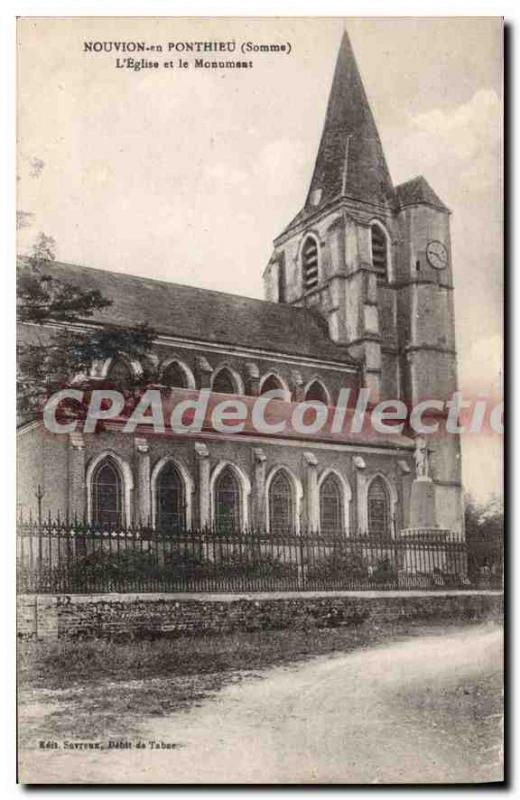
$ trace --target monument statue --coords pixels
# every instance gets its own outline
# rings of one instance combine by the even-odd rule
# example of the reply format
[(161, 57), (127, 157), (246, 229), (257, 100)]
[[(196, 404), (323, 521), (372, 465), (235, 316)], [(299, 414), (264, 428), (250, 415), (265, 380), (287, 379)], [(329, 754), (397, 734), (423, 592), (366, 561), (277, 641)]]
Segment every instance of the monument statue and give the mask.
[(427, 444), (426, 440), (422, 437), (418, 437), (416, 440), (415, 456), (416, 474), (416, 478), (430, 478), (430, 464), (429, 459), (431, 451)]

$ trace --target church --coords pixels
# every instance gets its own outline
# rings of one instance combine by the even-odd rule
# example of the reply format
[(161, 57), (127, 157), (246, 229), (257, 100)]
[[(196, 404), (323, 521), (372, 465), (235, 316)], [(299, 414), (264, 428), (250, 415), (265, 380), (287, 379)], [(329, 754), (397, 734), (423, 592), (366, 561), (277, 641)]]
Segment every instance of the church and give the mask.
[[(448, 399), (457, 389), (457, 380), (449, 210), (421, 175), (394, 186), (347, 33), (342, 35), (319, 148), (303, 207), (276, 239), (264, 275), (265, 301), (64, 263), (49, 263), (49, 273), (84, 289), (97, 289), (114, 304), (90, 321), (78, 320), (78, 325), (109, 323), (127, 328), (146, 321), (158, 332), (153, 351), (143, 364), (125, 356), (93, 364), (91, 378), (127, 387), (146, 374), (151, 384), (195, 390), (206, 388), (217, 395), (258, 397), (269, 390), (281, 389), (288, 401), (318, 400), (334, 407), (341, 389), (369, 389), (372, 404), (386, 398), (404, 400), (409, 407), (428, 398)], [(433, 528), (464, 535), (459, 437), (432, 437), (427, 492), (429, 509), (422, 520), (413, 497), (416, 482), (416, 444), (412, 436), (333, 442), (318, 438), (206, 433), (195, 435), (124, 435), (115, 423), (94, 434), (51, 435), (36, 421), (20, 427), (18, 449), (19, 503), (24, 512), (35, 512), (37, 492), (41, 492), (44, 514), (85, 518), (90, 525), (130, 525), (138, 521), (167, 530), (225, 528), (273, 532), (285, 530), (397, 538), (409, 528)]]

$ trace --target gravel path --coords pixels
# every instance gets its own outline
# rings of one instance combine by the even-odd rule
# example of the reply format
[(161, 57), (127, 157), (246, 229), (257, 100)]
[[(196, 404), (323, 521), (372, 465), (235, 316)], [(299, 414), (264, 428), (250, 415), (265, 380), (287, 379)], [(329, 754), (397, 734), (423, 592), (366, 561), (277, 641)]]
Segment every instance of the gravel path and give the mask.
[(289, 667), (275, 668), (227, 687), (200, 705), (160, 720), (144, 720), (141, 739), (132, 739), (130, 749), (109, 748), (76, 752), (63, 749), (24, 751), (22, 782), (117, 783), (340, 783), (472, 782), (501, 780), (500, 751), (502, 636), (498, 628), (472, 628), (456, 632), (417, 638), (347, 654), (324, 657)]

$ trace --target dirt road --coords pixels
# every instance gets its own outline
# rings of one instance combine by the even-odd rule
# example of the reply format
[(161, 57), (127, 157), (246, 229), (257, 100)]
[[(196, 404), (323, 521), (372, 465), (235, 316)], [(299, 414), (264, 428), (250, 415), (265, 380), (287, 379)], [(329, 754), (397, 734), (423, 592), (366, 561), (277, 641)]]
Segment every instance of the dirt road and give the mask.
[(21, 775), (23, 782), (126, 783), (329, 783), (470, 782), (501, 779), (500, 737), (502, 642), (498, 628), (472, 628), (453, 633), (417, 638), (347, 654), (330, 656), (288, 667), (273, 669), (228, 687), (200, 706), (159, 720), (144, 721), (142, 735), (126, 749), (111, 748), (103, 741), (103, 750), (77, 752), (63, 749), (26, 751)]

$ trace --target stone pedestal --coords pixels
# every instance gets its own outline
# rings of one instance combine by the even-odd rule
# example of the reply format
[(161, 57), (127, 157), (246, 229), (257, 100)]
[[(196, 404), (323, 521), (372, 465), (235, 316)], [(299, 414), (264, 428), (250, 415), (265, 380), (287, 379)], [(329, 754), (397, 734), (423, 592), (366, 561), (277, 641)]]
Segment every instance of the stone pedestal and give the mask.
[(433, 529), (437, 528), (435, 508), (435, 488), (432, 480), (428, 477), (419, 477), (414, 480), (412, 485), (410, 501), (410, 516), (409, 527), (412, 529)]
[(403, 550), (403, 557), (402, 570), (400, 576), (406, 581), (408, 576), (423, 576), (425, 589), (429, 586), (436, 575), (440, 581), (443, 573), (448, 570), (446, 543), (449, 539), (450, 531), (438, 527), (435, 509), (435, 486), (429, 476), (420, 476), (413, 481), (411, 489), (410, 504), (410, 528), (401, 531), (401, 540), (409, 540), (410, 546)]
[[(412, 574), (417, 575), (430, 576), (445, 573), (448, 568), (448, 553), (446, 545), (450, 535), (448, 530), (427, 528), (415, 528), (402, 530), (400, 538), (405, 541), (409, 539), (409, 547), (403, 548), (401, 571), (404, 576)], [(425, 589), (432, 581), (425, 580)]]

